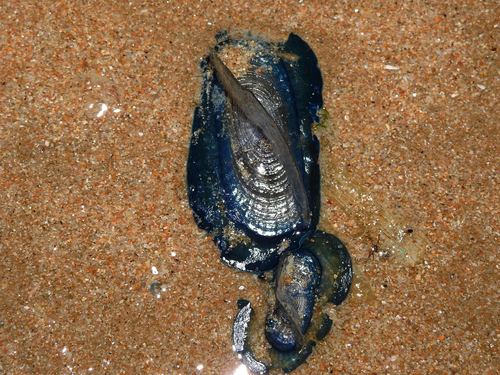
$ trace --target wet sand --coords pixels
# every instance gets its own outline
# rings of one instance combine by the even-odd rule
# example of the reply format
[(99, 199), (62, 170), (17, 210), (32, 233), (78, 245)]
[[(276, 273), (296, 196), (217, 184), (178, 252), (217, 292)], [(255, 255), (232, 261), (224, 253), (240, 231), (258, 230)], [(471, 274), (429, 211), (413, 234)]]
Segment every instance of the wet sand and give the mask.
[[(322, 205), (320, 228), (339, 236), (351, 252), (358, 276), (350, 298), (332, 312), (335, 327), (294, 374), (496, 374), (499, 368), (500, 257), (499, 252), (499, 91), (500, 5), (494, 1), (418, 2), (322, 2), (292, 1), (261, 3), (230, 1), (218, 6), (203, 2), (142, 3), (138, 2), (5, 2), (0, 5), (0, 103), (0, 373), (9, 374), (233, 374), (241, 364), (232, 350), (231, 331), (239, 297), (250, 299), (259, 315), (265, 314), (265, 283), (253, 275), (237, 272), (221, 263), (212, 240), (196, 227), (187, 200), (185, 173), (192, 117), (200, 84), (199, 61), (213, 43), (217, 30), (251, 33), (284, 42), (291, 31), (301, 36), (315, 50), (324, 79), (324, 101), (330, 120), (313, 130), (321, 141)], [(401, 255), (385, 235), (380, 213), (389, 213), (403, 230), (410, 254)], [(339, 173), (372, 201), (353, 200), (344, 206), (335, 194), (343, 183)], [(159, 285), (159, 298), (150, 291), (151, 284)]]

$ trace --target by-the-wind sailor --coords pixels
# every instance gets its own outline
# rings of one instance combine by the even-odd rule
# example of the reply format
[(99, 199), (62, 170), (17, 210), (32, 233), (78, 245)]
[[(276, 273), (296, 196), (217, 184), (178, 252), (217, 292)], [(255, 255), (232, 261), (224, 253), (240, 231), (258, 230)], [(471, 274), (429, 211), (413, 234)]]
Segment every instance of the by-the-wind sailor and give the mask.
[(341, 304), (347, 296), (351, 285), (353, 276), (351, 260), (348, 251), (340, 240), (332, 235), (318, 230), (297, 250), (284, 253), (275, 272), (268, 298), (269, 304), (265, 327), (265, 336), (270, 345), (267, 351), (267, 357), (257, 358), (250, 344), (250, 337), (257, 337), (261, 327), (250, 328), (252, 308), (249, 301), (243, 300), (238, 301), (239, 309), (233, 327), (233, 345), (245, 365), (253, 372), (259, 374), (267, 373), (271, 368), (280, 368), (287, 373), (292, 371), (302, 364), (312, 352), (317, 340), (322, 340), (328, 333), (332, 325), (332, 321), (323, 309), (326, 303)]
[(221, 259), (231, 266), (244, 271), (261, 272), (276, 268), (281, 253), (287, 249), (297, 248), (307, 235), (316, 229), (319, 216), (319, 188), (320, 180), (318, 162), (319, 143), (311, 132), (311, 124), (319, 120), (315, 112), (322, 106), (322, 80), (315, 56), (308, 44), (291, 33), (286, 43), (272, 43), (250, 37), (241, 39), (223, 38), (202, 62), (203, 81), (200, 104), (195, 108), (187, 171), (188, 197), (197, 225), (208, 232), (221, 251)]
[[(316, 58), (310, 47), (296, 35), (291, 33), (286, 43), (272, 43), (253, 38), (233, 39), (221, 33), (217, 44), (202, 61), (203, 81), (200, 104), (195, 108), (187, 171), (188, 197), (197, 225), (209, 233), (219, 248), (224, 262), (242, 271), (259, 272), (273, 270), (273, 277), (268, 289), (268, 314), (263, 328), (251, 321), (252, 309), (248, 300), (238, 301), (239, 310), (233, 323), (233, 348), (247, 368), (256, 374), (264, 374), (274, 367), (290, 373), (308, 358), (316, 341), (325, 337), (333, 324), (322, 307), (328, 302), (338, 305), (346, 298), (352, 281), (352, 264), (347, 249), (336, 236), (316, 230), (319, 218), (320, 176), (318, 162), (319, 142), (311, 133), (311, 124), (319, 119), (315, 113), (322, 105), (322, 81)], [(265, 355), (253, 351), (250, 344), (259, 337), (267, 340)]]

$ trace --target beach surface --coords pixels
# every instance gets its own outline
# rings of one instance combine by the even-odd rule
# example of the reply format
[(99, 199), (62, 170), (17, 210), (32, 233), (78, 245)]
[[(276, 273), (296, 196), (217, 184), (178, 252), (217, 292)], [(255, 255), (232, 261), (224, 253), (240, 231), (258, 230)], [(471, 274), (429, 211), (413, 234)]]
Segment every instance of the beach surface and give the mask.
[(0, 6), (0, 154), (0, 372), (4, 374), (245, 374), (231, 344), (232, 324), (240, 297), (251, 300), (258, 320), (266, 314), (266, 283), (252, 274), (239, 272), (223, 264), (210, 237), (196, 226), (187, 200), (186, 167), (193, 115), (201, 86), (200, 61), (215, 43), (214, 34), (223, 29), (231, 35), (252, 35), (283, 43), (293, 31), (313, 48), (323, 75), (324, 121), (313, 129), (321, 144), (322, 198), (319, 228), (340, 237), (351, 253), (356, 277), (349, 298), (331, 311), (333, 329), (294, 374), (497, 374), (499, 370), (500, 312), (500, 176), (500, 4), (496, 1), (256, 1), (197, 2), (45, 1), (4, 1)]

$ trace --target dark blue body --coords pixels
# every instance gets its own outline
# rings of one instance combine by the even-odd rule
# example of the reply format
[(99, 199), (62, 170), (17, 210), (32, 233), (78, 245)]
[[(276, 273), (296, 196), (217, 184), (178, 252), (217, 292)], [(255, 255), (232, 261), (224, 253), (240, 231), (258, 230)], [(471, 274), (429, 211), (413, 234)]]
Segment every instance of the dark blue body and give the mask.
[[(275, 269), (268, 297), (268, 312), (264, 329), (268, 344), (268, 359), (257, 359), (250, 345), (250, 338), (259, 334), (250, 325), (252, 310), (249, 300), (238, 301), (239, 310), (233, 323), (233, 348), (250, 371), (261, 375), (276, 367), (288, 373), (300, 366), (312, 352), (316, 340), (324, 339), (333, 324), (322, 306), (328, 302), (338, 305), (347, 297), (352, 281), (352, 265), (348, 251), (339, 239), (332, 235), (316, 229), (319, 220), (320, 198), (319, 142), (311, 131), (311, 125), (319, 120), (317, 112), (322, 106), (322, 79), (315, 54), (306, 42), (292, 33), (286, 42), (279, 44), (266, 42), (259, 39), (232, 39), (221, 33), (213, 53), (223, 56), (225, 52), (233, 53), (247, 64), (246, 75), (237, 78), (218, 56), (212, 60), (208, 57), (201, 62), (203, 81), (200, 104), (195, 108), (187, 169), (188, 198), (197, 226), (208, 232), (219, 248), (222, 261), (238, 270), (252, 272), (263, 272)], [(272, 183), (265, 183), (262, 195), (251, 201), (241, 192), (250, 190), (248, 186), (262, 186), (268, 176), (261, 177), (255, 166), (269, 166), (254, 156), (262, 150), (267, 151), (268, 143), (271, 151), (294, 161), (294, 178), (283, 179), (290, 185), (281, 191), (291, 192), (294, 199), (289, 201), (293, 214), (293, 203), (302, 208), (305, 201), (310, 214), (300, 216), (309, 220), (288, 220), (286, 213), (280, 216), (279, 203), (270, 206), (270, 219), (266, 216), (252, 215), (255, 202), (262, 204), (261, 196), (281, 193), (278, 189), (272, 191)], [(271, 119), (263, 126), (256, 125), (259, 121), (249, 121), (256, 114), (265, 113), (266, 119)], [(250, 105), (244, 100), (248, 90), (260, 101)], [(261, 94), (268, 83), (272, 90), (270, 103), (265, 103), (267, 96)], [(300, 199), (291, 186), (303, 186)], [(250, 165), (243, 176), (241, 166), (244, 162)], [(282, 167), (283, 176), (289, 177), (288, 168)], [(238, 112), (244, 107), (247, 111), (241, 119)], [(256, 152), (247, 158), (248, 147)], [(265, 107), (263, 111), (254, 110), (261, 105)], [(270, 133), (268, 126), (276, 126)]]
[[(249, 229), (240, 219), (246, 207), (240, 207), (232, 195), (233, 187), (239, 183), (235, 173), (228, 127), (228, 121), (233, 121), (227, 113), (228, 102), (226, 94), (210, 69), (207, 59), (202, 60), (203, 82), (201, 100), (201, 104), (195, 108), (187, 170), (188, 197), (197, 225), (211, 234), (214, 241), (221, 251), (221, 260), (239, 270), (254, 272), (263, 272), (274, 268), (278, 264), (279, 250), (283, 251), (283, 241), (286, 240), (288, 249), (297, 248), (300, 240), (308, 233), (315, 230), (319, 217), (320, 193), (320, 178), (318, 162), (319, 142), (311, 133), (311, 125), (319, 119), (316, 114), (317, 110), (322, 107), (322, 80), (316, 57), (309, 46), (298, 36), (291, 34), (286, 43), (278, 45), (257, 41), (266, 52), (250, 60), (250, 64), (260, 67), (273, 64), (267, 78), (271, 80), (285, 105), (285, 112), (289, 119), (287, 133), (288, 141), (300, 171), (309, 202), (311, 213), (311, 223), (306, 227), (298, 225), (280, 228), (275, 236), (263, 236)], [(227, 39), (215, 48), (221, 50), (228, 44), (240, 44), (248, 41)]]

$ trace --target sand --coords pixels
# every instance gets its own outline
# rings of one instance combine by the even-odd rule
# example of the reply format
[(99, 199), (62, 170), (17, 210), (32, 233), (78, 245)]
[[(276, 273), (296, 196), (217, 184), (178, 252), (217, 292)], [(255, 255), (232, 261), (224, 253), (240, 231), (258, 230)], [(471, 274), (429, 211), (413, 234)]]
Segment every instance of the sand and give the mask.
[[(324, 103), (330, 119), (313, 130), (321, 141), (322, 205), (320, 228), (339, 236), (351, 252), (357, 277), (350, 297), (332, 312), (335, 327), (294, 374), (496, 374), (499, 370), (499, 236), (499, 149), (500, 5), (494, 1), (392, 1), (350, 2), (344, 1), (216, 2), (73, 2), (29, 1), (4, 1), (0, 6), (0, 145), (0, 373), (9, 374), (234, 374), (241, 364), (232, 350), (231, 331), (239, 297), (250, 299), (259, 315), (265, 314), (265, 283), (254, 275), (236, 271), (221, 263), (212, 240), (196, 227), (187, 200), (185, 173), (192, 117), (200, 84), (199, 61), (214, 43), (215, 32), (251, 33), (284, 42), (291, 31), (300, 35), (315, 50), (324, 79)], [(358, 193), (339, 199), (337, 193), (348, 184)], [(387, 234), (391, 224), (398, 225), (399, 240)]]

